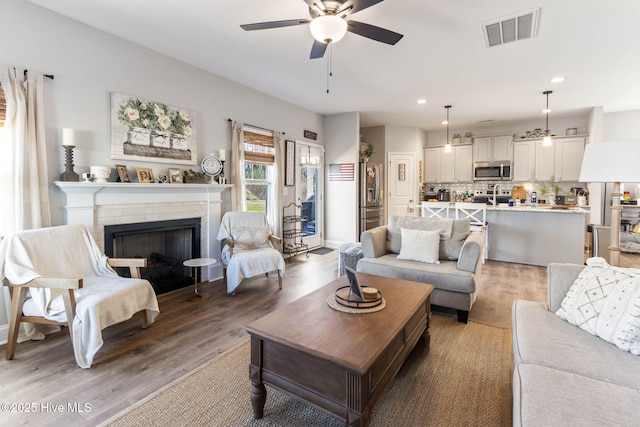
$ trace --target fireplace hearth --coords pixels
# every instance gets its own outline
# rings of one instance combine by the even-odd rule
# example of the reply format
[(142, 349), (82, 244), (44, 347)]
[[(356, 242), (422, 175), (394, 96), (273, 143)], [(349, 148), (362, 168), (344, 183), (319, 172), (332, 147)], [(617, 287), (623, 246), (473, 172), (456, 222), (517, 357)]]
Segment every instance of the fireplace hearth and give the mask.
[[(104, 234), (105, 254), (110, 257), (123, 258), (147, 258), (148, 264), (146, 268), (141, 269), (141, 276), (150, 281), (157, 295), (194, 284), (193, 269), (183, 266), (183, 262), (188, 259), (200, 257), (201, 237), (201, 218), (187, 218), (182, 219), (122, 224), (104, 226)], [(124, 269), (118, 273), (126, 277), (129, 273), (128, 269)]]

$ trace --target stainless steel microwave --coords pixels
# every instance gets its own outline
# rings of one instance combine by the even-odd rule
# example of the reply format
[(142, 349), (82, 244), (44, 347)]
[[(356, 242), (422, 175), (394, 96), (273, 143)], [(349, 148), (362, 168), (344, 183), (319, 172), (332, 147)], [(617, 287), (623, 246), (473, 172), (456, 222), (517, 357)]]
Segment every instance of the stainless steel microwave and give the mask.
[(511, 162), (507, 161), (501, 162), (475, 162), (473, 170), (474, 174), (473, 177), (474, 181), (487, 181), (512, 180), (512, 171)]

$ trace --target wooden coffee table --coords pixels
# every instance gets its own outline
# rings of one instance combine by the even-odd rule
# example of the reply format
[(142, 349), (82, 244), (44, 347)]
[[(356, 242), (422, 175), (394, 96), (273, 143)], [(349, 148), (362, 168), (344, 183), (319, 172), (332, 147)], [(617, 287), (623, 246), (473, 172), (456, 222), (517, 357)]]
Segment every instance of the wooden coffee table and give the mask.
[(262, 418), (266, 396), (265, 384), (293, 395), (353, 426), (367, 426), (373, 407), (393, 379), (421, 336), (429, 341), (430, 297), (433, 286), (414, 282), (358, 273), (361, 285), (378, 288), (386, 302), (386, 308), (373, 313), (345, 313), (332, 309), (325, 300), (338, 288), (349, 284), (345, 275), (306, 296), (247, 325), (246, 329), (251, 336), (251, 353), (250, 376), (252, 385), (251, 398), (255, 419)]

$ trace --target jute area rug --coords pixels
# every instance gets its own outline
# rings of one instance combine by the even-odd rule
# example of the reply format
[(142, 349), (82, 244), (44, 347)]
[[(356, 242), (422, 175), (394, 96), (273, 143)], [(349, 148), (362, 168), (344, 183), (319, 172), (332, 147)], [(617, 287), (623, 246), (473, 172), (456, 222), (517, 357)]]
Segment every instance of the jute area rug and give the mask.
[[(462, 324), (452, 318), (434, 313), (432, 317), (431, 342), (429, 352), (421, 340), (390, 386), (375, 407), (370, 420), (370, 426), (508, 426), (512, 425), (511, 402), (511, 378), (512, 366), (510, 330), (473, 322)], [(267, 386), (267, 399), (262, 420), (254, 420), (250, 400), (250, 382), (248, 376), (250, 345), (247, 340), (108, 421), (106, 425), (117, 426), (338, 426), (345, 425), (321, 411)]]

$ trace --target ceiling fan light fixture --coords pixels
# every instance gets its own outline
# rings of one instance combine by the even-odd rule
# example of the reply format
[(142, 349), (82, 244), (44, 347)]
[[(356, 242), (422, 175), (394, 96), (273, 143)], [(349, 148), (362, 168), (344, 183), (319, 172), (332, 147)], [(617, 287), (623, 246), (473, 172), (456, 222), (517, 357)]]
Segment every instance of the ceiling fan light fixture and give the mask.
[(320, 42), (325, 43), (335, 43), (343, 38), (347, 31), (347, 23), (344, 19), (334, 15), (323, 15), (313, 19), (310, 24), (310, 30), (313, 37)]
[(446, 143), (444, 147), (444, 152), (447, 153), (451, 153), (452, 149), (451, 145), (449, 141), (449, 122), (450, 124), (449, 117), (449, 110), (451, 107), (451, 105), (446, 105), (448, 106), (445, 106), (447, 116), (446, 121), (443, 121), (443, 124), (446, 124), (447, 128), (446, 129)]

